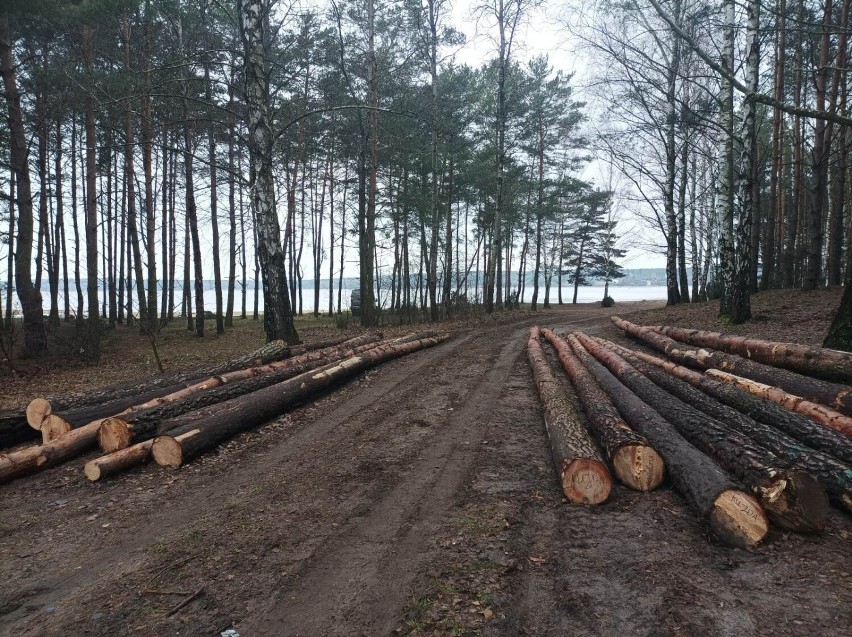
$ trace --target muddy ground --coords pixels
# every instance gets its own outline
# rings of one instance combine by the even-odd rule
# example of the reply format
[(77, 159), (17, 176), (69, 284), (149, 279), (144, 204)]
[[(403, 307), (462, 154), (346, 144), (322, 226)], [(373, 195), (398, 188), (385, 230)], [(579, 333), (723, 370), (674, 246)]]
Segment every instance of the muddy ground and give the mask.
[[(852, 519), (833, 510), (826, 533), (816, 538), (775, 531), (753, 552), (719, 546), (669, 486), (644, 495), (616, 485), (608, 502), (595, 508), (564, 505), (552, 467), (541, 413), (524, 350), (526, 331), (532, 323), (611, 335), (607, 315), (637, 311), (656, 316), (649, 303), (605, 309), (592, 305), (561, 308), (457, 332), (449, 342), (373, 369), (330, 395), (240, 437), (177, 472), (146, 466), (96, 485), (85, 481), (82, 459), (0, 488), (0, 635), (218, 635), (230, 627), (240, 635), (619, 635), (839, 635), (852, 633)], [(203, 586), (199, 596), (174, 614), (168, 612)]]

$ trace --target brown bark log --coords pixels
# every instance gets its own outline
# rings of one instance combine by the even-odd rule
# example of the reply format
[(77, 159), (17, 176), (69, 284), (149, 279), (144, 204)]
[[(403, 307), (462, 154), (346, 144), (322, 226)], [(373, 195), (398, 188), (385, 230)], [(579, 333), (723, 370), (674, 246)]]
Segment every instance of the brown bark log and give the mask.
[[(660, 412), (690, 443), (715, 460), (725, 469), (749, 486), (760, 499), (763, 506), (772, 521), (783, 528), (801, 532), (810, 532), (824, 528), (827, 503), (825, 492), (815, 480), (806, 474), (789, 469), (790, 464), (719, 421), (694, 408), (659, 387), (619, 356), (584, 334), (574, 333), (586, 350), (607, 367), (624, 384), (642, 400)], [(824, 506), (810, 507), (810, 502), (821, 502)]]
[(848, 436), (852, 436), (852, 418), (830, 409), (821, 404), (806, 400), (788, 393), (778, 388), (718, 370), (712, 369), (706, 371), (706, 374), (714, 378), (746, 390), (755, 395), (777, 403), (790, 410), (804, 415), (824, 426)]
[[(214, 377), (209, 384), (203, 383), (192, 392), (185, 390), (173, 394), (171, 398), (158, 403), (150, 403), (149, 407), (114, 416), (104, 420), (98, 434), (98, 443), (103, 451), (110, 453), (148, 439), (166, 431), (157, 429), (160, 422), (199, 409), (221, 403), (276, 384), (330, 363), (378, 347), (379, 343), (369, 342), (350, 349), (337, 350), (329, 355), (318, 358), (309, 353), (297, 358), (256, 368), (249, 368), (246, 372), (258, 371), (254, 376), (250, 373), (240, 373), (241, 380), (231, 378), (235, 382), (219, 383), (219, 377)], [(368, 339), (363, 337), (352, 341), (356, 343)], [(290, 360), (298, 362), (291, 365)]]
[[(145, 463), (150, 459), (153, 440), (147, 440), (132, 446), (105, 455), (90, 461), (84, 467), (84, 472), (89, 481), (98, 481), (115, 474)], [(178, 441), (182, 440), (182, 436), (177, 436)]]
[[(198, 410), (161, 424), (168, 434), (155, 439), (152, 449), (154, 460), (162, 466), (178, 467), (240, 432), (248, 430), (281, 414), (295, 405), (323, 390), (364, 370), (392, 359), (442, 342), (447, 337), (436, 337), (406, 343), (384, 344), (365, 352), (274, 385), (209, 408)], [(186, 433), (193, 434), (180, 441), (175, 438)]]
[(769, 341), (716, 332), (667, 326), (653, 326), (652, 329), (671, 338), (694, 346), (711, 348), (744, 357), (758, 362), (825, 379), (847, 383), (852, 382), (852, 353), (826, 348), (790, 343)]
[[(58, 396), (43, 397), (50, 405), (53, 413), (101, 404), (130, 397), (137, 404), (149, 399), (138, 400), (139, 396), (158, 388), (168, 388), (236, 370), (281, 360), (315, 350), (342, 344), (348, 337), (338, 337), (330, 340), (309, 345), (288, 346), (285, 341), (279, 340), (268, 343), (253, 352), (221, 363), (152, 375), (82, 392)], [(33, 427), (40, 429), (40, 422)]]
[(3, 410), (0, 414), (0, 449), (6, 449), (18, 444), (28, 442), (34, 441), (40, 438), (40, 430), (33, 429), (27, 422), (25, 411), (25, 407)]
[(33, 445), (17, 451), (6, 454), (0, 453), (0, 484), (4, 484), (18, 477), (32, 473), (38, 470), (38, 460), (40, 453), (41, 447), (37, 445)]
[(549, 329), (542, 329), (541, 333), (555, 349), (562, 365), (573, 385), (594, 434), (603, 449), (619, 480), (628, 486), (639, 491), (654, 490), (662, 481), (665, 474), (665, 463), (645, 438), (631, 429), (622, 419), (612, 402), (574, 355), (566, 341), (559, 338)]
[(711, 350), (690, 348), (650, 328), (637, 325), (616, 317), (611, 317), (612, 322), (621, 329), (665, 353), (674, 361), (701, 369), (716, 368), (766, 384), (779, 387), (790, 393), (827, 406), (846, 415), (852, 415), (852, 386), (844, 385), (800, 375), (794, 372), (769, 366), (732, 354)]
[(844, 435), (822, 426), (803, 415), (792, 412), (777, 404), (754, 395), (745, 390), (660, 358), (636, 351), (636, 357), (643, 361), (659, 367), (698, 388), (709, 395), (764, 424), (781, 431), (811, 448), (818, 450), (852, 466), (852, 442)]
[(673, 483), (692, 508), (705, 518), (714, 534), (722, 541), (733, 546), (750, 547), (759, 543), (768, 531), (768, 523), (760, 504), (748, 493), (744, 491), (712, 460), (693, 446), (660, 414), (641, 400), (587, 352), (576, 338), (569, 336), (568, 341), (577, 357), (609, 396), (627, 423), (646, 437), (665, 460), (666, 467)]
[[(806, 447), (773, 427), (763, 424), (706, 394), (690, 384), (668, 373), (663, 369), (645, 362), (632, 351), (610, 342), (596, 339), (603, 346), (615, 352), (641, 373), (667, 392), (724, 424), (729, 428), (746, 437), (777, 456), (785, 468), (805, 472), (822, 484), (829, 493), (836, 491), (839, 497), (834, 499), (846, 509), (851, 503), (852, 471), (838, 462)], [(807, 501), (801, 497), (801, 506), (811, 512), (798, 520), (796, 530), (803, 532), (823, 530), (826, 520), (828, 502), (824, 494), (820, 495), (819, 490), (809, 489)], [(814, 527), (808, 528), (809, 521), (820, 522)], [(701, 375), (686, 369), (691, 374)]]
[(533, 327), (530, 331), (527, 347), (530, 365), (542, 404), (544, 419), (549, 440), (554, 464), (564, 494), (569, 501), (578, 504), (600, 504), (608, 498), (612, 485), (611, 476), (594, 442), (562, 386), (558, 382), (539, 342), (539, 328)]

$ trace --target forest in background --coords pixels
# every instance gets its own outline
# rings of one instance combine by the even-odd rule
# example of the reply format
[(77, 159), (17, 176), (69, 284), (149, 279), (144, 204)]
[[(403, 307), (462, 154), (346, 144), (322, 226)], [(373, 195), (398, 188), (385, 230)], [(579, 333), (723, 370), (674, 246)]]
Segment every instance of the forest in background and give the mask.
[[(48, 334), (66, 321), (75, 327), (84, 359), (98, 360), (102, 330), (131, 321), (150, 335), (177, 318), (203, 337), (209, 312), (219, 333), (247, 312), (237, 296), (249, 280), (262, 282), (266, 337), (298, 340), (292, 316), (300, 311), (339, 313), (345, 305), (333, 295), (319, 308), (319, 288), (304, 302), (303, 280), (321, 280), (337, 290), (356, 264), (365, 326), (377, 324), (376, 283), (390, 279), (390, 312), (439, 320), (467, 303), (481, 303), (486, 312), (515, 305), (531, 280), (533, 310), (541, 304), (553, 284), (618, 279), (628, 241), (619, 224), (628, 216), (644, 220), (663, 237), (669, 304), (721, 298), (721, 312), (736, 323), (750, 319), (749, 296), (760, 289), (848, 284), (827, 345), (852, 347), (852, 224), (844, 206), (849, 197), (847, 92), (849, 1), (702, 3), (685, 0), (548, 4), (587, 51), (594, 109), (578, 100), (575, 80), (545, 56), (523, 57), (520, 30), (546, 3), (536, 0), (485, 0), (471, 4), (485, 61), (478, 67), (455, 64), (453, 53), (465, 44), (445, 0), (290, 2), (149, 0), (11, 0), (0, 13), (0, 62), (7, 124), (0, 132), (0, 237), (6, 249), (0, 324), (13, 342), (12, 295), (20, 301), (24, 354), (37, 357), (48, 349)], [(592, 159), (604, 166), (606, 187), (581, 177)], [(215, 306), (204, 304), (204, 278), (215, 280)], [(470, 273), (482, 274), (481, 297), (467, 289)]]

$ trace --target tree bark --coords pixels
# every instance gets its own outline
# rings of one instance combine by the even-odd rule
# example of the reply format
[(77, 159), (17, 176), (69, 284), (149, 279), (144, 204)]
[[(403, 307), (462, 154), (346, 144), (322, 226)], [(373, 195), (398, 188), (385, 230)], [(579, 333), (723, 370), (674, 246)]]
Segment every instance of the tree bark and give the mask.
[(243, 42), (248, 130), (247, 136), (250, 159), (250, 173), (252, 205), (255, 215), (258, 243), (256, 250), (263, 275), (264, 315), (264, 328), (268, 340), (284, 339), (289, 343), (298, 343), (298, 336), (294, 324), (288, 289), (285, 258), (282, 246), (275, 199), (275, 185), (273, 173), (273, 141), (267, 61), (268, 32), (268, 0), (239, 0), (240, 36)]
[(852, 418), (843, 415), (820, 404), (804, 400), (797, 396), (789, 394), (778, 388), (744, 378), (715, 369), (709, 369), (706, 373), (710, 376), (745, 389), (751, 393), (779, 404), (790, 410), (806, 415), (818, 423), (848, 436), (852, 436)]
[[(292, 407), (321, 391), (378, 364), (418, 350), (436, 345), (443, 341), (445, 337), (436, 337), (405, 343), (383, 345), (363, 353), (306, 373), (286, 381), (209, 408), (196, 411), (162, 423), (161, 428), (169, 433), (155, 439), (152, 450), (153, 457), (158, 464), (169, 467), (178, 467), (240, 432), (248, 430), (281, 414)], [(176, 437), (186, 433), (193, 433), (179, 442)]]
[(100, 447), (106, 452), (111, 452), (152, 437), (157, 433), (157, 427), (160, 422), (189, 412), (226, 401), (284, 381), (293, 377), (329, 363), (377, 347), (378, 335), (368, 335), (352, 340), (341, 346), (307, 353), (294, 358), (239, 370), (208, 378), (167, 394), (136, 405), (120, 413), (116, 412), (101, 425), (98, 436)]
[[(100, 356), (100, 321), (98, 303), (99, 284), (98, 277), (98, 236), (96, 152), (97, 142), (95, 124), (97, 106), (92, 91), (86, 91), (85, 104), (86, 168), (86, 220), (85, 229), (87, 260), (87, 299), (88, 315), (86, 323), (86, 341), (83, 354), (84, 358), (90, 361), (97, 361)], [(93, 63), (92, 27), (84, 24), (82, 28), (83, 44), (83, 59), (87, 72), (91, 72)]]
[[(31, 273), (33, 230), (34, 225), (27, 138), (24, 127), (20, 96), (17, 85), (16, 64), (13, 54), (13, 45), (8, 18), (0, 18), (0, 70), (5, 88), (10, 138), (10, 154), (11, 166), (17, 190), (16, 200), (18, 233), (16, 242), (15, 269), (15, 283), (23, 314), (24, 352), (25, 356), (39, 356), (46, 351), (46, 335), (43, 314), (41, 291), (32, 283)], [(11, 313), (7, 320), (11, 321)]]
[(715, 368), (780, 388), (797, 396), (823, 404), (845, 415), (852, 415), (852, 390), (847, 386), (801, 375), (794, 372), (765, 365), (736, 355), (710, 350), (689, 348), (658, 332), (646, 327), (635, 325), (618, 317), (612, 317), (612, 321), (621, 329), (641, 339), (656, 349), (665, 353), (677, 362), (702, 369)]
[[(817, 478), (827, 490), (834, 503), (852, 514), (852, 468), (839, 460), (852, 458), (852, 444), (836, 433), (818, 426), (808, 419), (718, 380), (663, 359), (637, 351), (631, 354), (637, 361), (665, 371), (672, 381), (662, 376), (646, 374), (660, 386), (685, 400), (687, 395), (674, 381), (680, 379), (716, 400), (695, 405), (714, 417), (721, 419), (762, 446), (776, 454), (793, 460), (796, 466)], [(625, 356), (631, 363), (645, 373), (644, 369)], [(617, 347), (620, 354), (624, 348)]]
[[(825, 528), (828, 505), (828, 500), (822, 487), (814, 483), (807, 469), (801, 465), (804, 447), (778, 431), (756, 422), (748, 416), (714, 399), (688, 383), (668, 374), (661, 369), (645, 363), (628, 350), (620, 346), (598, 338), (596, 342), (621, 357), (635, 369), (661, 389), (720, 423), (724, 423), (724, 428), (743, 438), (750, 444), (754, 443), (760, 447), (759, 453), (770, 452), (777, 460), (777, 464), (789, 478), (788, 489), (775, 493), (778, 497), (765, 507), (772, 521), (788, 530), (805, 533), (821, 531)], [(745, 453), (754, 453), (753, 447), (744, 447)], [(784, 514), (777, 515), (779, 507)]]
[(575, 408), (554, 375), (552, 367), (545, 357), (539, 339), (539, 328), (533, 327), (530, 331), (527, 347), (530, 365), (542, 404), (545, 424), (550, 443), (553, 461), (564, 494), (570, 502), (578, 504), (600, 504), (608, 498), (612, 485), (612, 479), (595, 444)]
[[(759, 543), (768, 533), (768, 523), (760, 504), (748, 493), (742, 490), (714, 461), (687, 442), (670, 423), (628, 389), (602, 365), (587, 355), (583, 361), (586, 368), (608, 395), (626, 421), (632, 428), (645, 436), (663, 458), (672, 481), (691, 507), (705, 519), (715, 535), (725, 543), (740, 547), (752, 547)], [(576, 338), (568, 337), (569, 344), (578, 356), (586, 352)]]
[(575, 390), (594, 434), (603, 449), (619, 480), (631, 488), (643, 492), (655, 489), (663, 480), (665, 473), (664, 461), (643, 436), (632, 430), (619, 415), (612, 402), (573, 353), (567, 342), (557, 337), (551, 330), (543, 329), (541, 333), (557, 352), (559, 359)]
[(746, 484), (758, 497), (771, 520), (783, 528), (808, 532), (824, 528), (826, 506), (810, 508), (809, 503), (825, 501), (825, 492), (810, 476), (788, 470), (783, 460), (716, 420), (697, 410), (663, 390), (631, 366), (619, 356), (582, 333), (576, 333), (576, 337), (586, 350), (607, 367), (619, 380), (648, 405), (665, 414), (668, 421), (692, 444)]
[(671, 338), (695, 346), (717, 349), (775, 367), (779, 367), (807, 375), (817, 376), (826, 380), (849, 381), (852, 377), (852, 353), (830, 349), (787, 342), (778, 342), (708, 331), (667, 326), (655, 326), (653, 330)]

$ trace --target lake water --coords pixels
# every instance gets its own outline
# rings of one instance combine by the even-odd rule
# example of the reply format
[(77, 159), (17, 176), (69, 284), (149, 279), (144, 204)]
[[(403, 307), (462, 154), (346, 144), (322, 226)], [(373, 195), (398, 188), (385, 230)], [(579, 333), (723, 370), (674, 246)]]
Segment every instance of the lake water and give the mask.
[[(667, 290), (665, 286), (610, 286), (610, 296), (617, 302), (649, 300), (663, 300), (667, 298)], [(578, 290), (578, 303), (600, 302), (603, 298), (603, 286), (581, 286)], [(303, 289), (303, 312), (308, 313), (314, 310), (314, 289)], [(204, 290), (205, 311), (213, 311), (215, 307), (215, 289), (211, 286)], [(325, 287), (319, 290), (319, 302), (320, 312), (328, 312), (329, 292)], [(253, 312), (254, 296), (254, 286), (250, 284), (246, 296), (246, 309), (249, 314)], [(236, 286), (234, 304), (234, 313), (240, 315), (242, 301), (242, 292), (239, 285)], [(351, 287), (343, 287), (341, 300), (344, 310), (348, 310), (350, 305)], [(562, 291), (563, 303), (570, 303), (573, 297), (573, 287), (563, 286)], [(379, 296), (382, 307), (390, 304), (389, 290), (381, 290)], [(522, 300), (525, 304), (531, 302), (533, 290), (531, 286), (527, 286)], [(46, 288), (43, 292), (43, 303), (45, 315), (49, 312), (49, 293)], [(175, 290), (176, 311), (180, 312), (181, 290), (179, 286)], [(550, 302), (555, 305), (559, 300), (556, 287), (550, 290)], [(71, 293), (72, 313), (76, 304), (76, 293), (72, 284)], [(17, 313), (20, 309), (17, 297), (13, 297), (13, 306)], [(544, 302), (544, 287), (539, 290), (539, 304)], [(64, 304), (64, 296), (60, 284), (60, 311)], [(337, 288), (333, 292), (335, 310), (337, 310)], [(227, 303), (227, 290), (223, 290), (223, 303)], [(263, 302), (261, 289), (259, 299), (261, 311)], [(472, 285), (467, 294), (472, 295)], [(2, 304), (5, 310), (5, 297)], [(84, 285), (84, 298), (86, 293)]]

